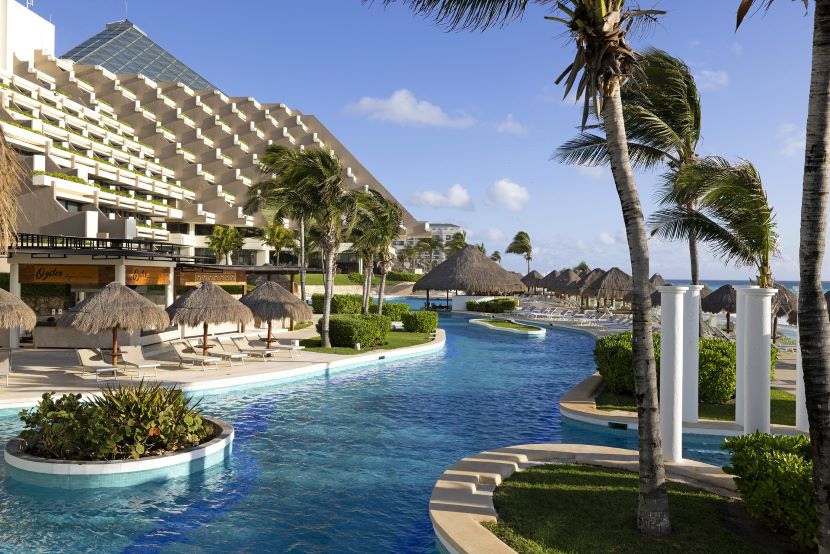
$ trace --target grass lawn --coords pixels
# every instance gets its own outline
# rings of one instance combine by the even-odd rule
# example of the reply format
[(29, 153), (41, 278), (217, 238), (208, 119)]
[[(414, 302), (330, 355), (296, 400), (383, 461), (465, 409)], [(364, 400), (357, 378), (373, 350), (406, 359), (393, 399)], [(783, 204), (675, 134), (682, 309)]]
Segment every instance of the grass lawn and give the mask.
[[(335, 274), (335, 286), (361, 286), (362, 282), (355, 283), (348, 278), (348, 274)], [(323, 274), (314, 273), (316, 274), (306, 274), (306, 285), (314, 285), (323, 286)], [(372, 279), (372, 283), (375, 287), (380, 284), (380, 277), (374, 275)], [(398, 283), (398, 281), (394, 281), (388, 278), (387, 279), (387, 285)], [(299, 286), (299, 275), (296, 279), (297, 286)]]
[[(771, 389), (771, 424), (795, 425), (795, 396), (785, 391), (777, 389)], [(596, 401), (597, 408), (601, 410), (624, 410), (636, 412), (636, 402), (632, 396), (612, 393), (606, 389), (597, 396)], [(699, 403), (699, 415), (701, 419), (735, 421), (735, 405), (733, 401), (723, 404)]]
[(499, 516), (499, 522), (483, 524), (508, 545), (521, 554), (609, 552), (622, 553), (667, 552), (690, 553), (719, 552), (739, 553), (762, 552), (766, 550), (760, 537), (756, 545), (724, 526), (724, 514), (730, 504), (735, 512), (735, 502), (679, 483), (670, 483), (668, 488), (673, 532), (666, 538), (649, 538), (636, 531), (636, 512), (638, 501), (638, 477), (635, 473), (576, 464), (552, 464), (533, 468), (515, 474), (501, 484), (494, 493), (494, 504)]
[(321, 348), (321, 340), (319, 336), (313, 338), (301, 340), (300, 344), (305, 347), (305, 351), (344, 355), (354, 355), (363, 353), (374, 350), (387, 350), (424, 344), (431, 340), (430, 334), (399, 331), (392, 331), (389, 336), (388, 341), (385, 345), (374, 347), (364, 348), (358, 351), (353, 348), (343, 347)]
[(305, 321), (307, 322), (300, 322), (295, 324), (294, 330), (299, 330), (307, 328), (312, 326), (314, 323), (310, 321)]
[(539, 330), (540, 328), (534, 326), (517, 323), (511, 321), (503, 320), (486, 320), (485, 323), (490, 326), (506, 328), (519, 330), (530, 331)]

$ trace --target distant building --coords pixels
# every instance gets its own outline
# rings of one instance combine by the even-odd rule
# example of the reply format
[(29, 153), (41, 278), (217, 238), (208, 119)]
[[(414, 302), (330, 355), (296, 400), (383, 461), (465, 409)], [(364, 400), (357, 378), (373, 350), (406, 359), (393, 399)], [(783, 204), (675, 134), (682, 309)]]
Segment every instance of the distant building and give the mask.
[[(427, 223), (424, 230), (427, 232), (440, 243), (440, 246), (431, 252), (423, 252), (419, 253), (416, 259), (416, 267), (409, 267), (410, 263), (406, 261), (403, 265), (411, 269), (429, 269), (446, 259), (446, 255), (444, 247), (452, 238), (455, 233), (467, 233), (461, 226), (449, 223)], [(415, 246), (421, 241), (423, 237), (409, 237), (409, 238), (398, 240), (393, 243), (393, 247), (398, 254), (407, 246)]]

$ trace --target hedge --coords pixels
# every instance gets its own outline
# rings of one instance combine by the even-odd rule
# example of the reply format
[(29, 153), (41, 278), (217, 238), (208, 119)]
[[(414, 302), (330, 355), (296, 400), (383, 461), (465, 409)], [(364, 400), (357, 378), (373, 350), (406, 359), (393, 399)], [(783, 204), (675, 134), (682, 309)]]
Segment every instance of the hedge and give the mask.
[[(710, 403), (724, 403), (734, 396), (736, 383), (736, 370), (735, 343), (726, 339), (704, 337), (699, 340), (699, 401)], [(633, 366), (632, 332), (606, 336), (598, 340), (595, 346), (594, 355), (597, 368), (607, 388), (613, 393), (635, 395), (635, 390)], [(660, 334), (653, 334), (658, 378), (659, 383), (660, 345)], [(773, 374), (777, 355), (777, 348), (773, 347), (771, 357), (771, 374)]]
[(518, 300), (511, 298), (501, 298), (484, 301), (468, 301), (465, 308), (469, 311), (491, 313), (505, 313), (515, 310), (518, 305)]
[[(386, 343), (391, 329), (391, 321), (386, 315), (370, 314), (359, 315), (351, 314), (338, 314), (330, 316), (329, 329), (329, 336), (332, 346), (347, 347), (353, 347), (359, 343), (362, 348), (382, 345)], [(316, 324), (317, 332), (322, 335), (322, 318)]]
[[(397, 302), (384, 302), (382, 314), (390, 318), (391, 321), (402, 321), (402, 316), (405, 314), (410, 312), (410, 307), (408, 304)], [(369, 307), (369, 313), (377, 313), (378, 306), (374, 304)]]
[[(331, 309), (331, 314), (357, 314), (361, 313), (362, 305), (362, 295), (356, 294), (335, 294), (332, 296)], [(324, 299), (324, 295), (320, 293), (312, 294), (312, 308), (315, 314), (323, 314)]]
[(436, 331), (438, 324), (438, 313), (433, 311), (428, 311), (425, 310), (421, 311), (410, 312), (403, 314), (402, 319), (404, 330), (408, 332), (429, 333)]
[(817, 546), (816, 514), (813, 496), (813, 468), (810, 439), (804, 436), (778, 436), (761, 433), (726, 438), (721, 448), (730, 451), (731, 465), (723, 468), (726, 473), (734, 475), (737, 488), (750, 515), (776, 530), (783, 526), (790, 531), (792, 540), (805, 551), (814, 551)]
[(387, 281), (404, 282), (417, 282), (423, 275), (416, 274), (407, 272), (397, 271), (391, 271), (387, 273)]

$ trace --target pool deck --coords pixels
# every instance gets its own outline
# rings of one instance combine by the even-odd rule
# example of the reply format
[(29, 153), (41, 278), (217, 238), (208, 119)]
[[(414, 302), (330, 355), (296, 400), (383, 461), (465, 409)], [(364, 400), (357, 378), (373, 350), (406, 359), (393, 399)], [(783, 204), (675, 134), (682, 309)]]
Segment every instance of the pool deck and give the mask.
[[(433, 340), (421, 345), (385, 350), (372, 350), (361, 354), (339, 355), (304, 351), (291, 358), (288, 352), (278, 353), (276, 358), (263, 361), (249, 359), (244, 365), (229, 366), (224, 361), (217, 367), (203, 371), (201, 367), (185, 366), (180, 368), (170, 349), (145, 350), (146, 359), (162, 362), (156, 379), (151, 372), (143, 374), (146, 380), (158, 381), (167, 386), (178, 386), (188, 392), (204, 392), (269, 383), (284, 382), (322, 375), (357, 366), (426, 354), (443, 348), (446, 334), (439, 327)], [(96, 384), (95, 373), (84, 373), (77, 365), (74, 351), (63, 349), (20, 349), (14, 351), (14, 367), (7, 387), (0, 385), (0, 411), (30, 407), (36, 404), (45, 392), (61, 394), (96, 394), (115, 382), (122, 383), (137, 382), (136, 372), (130, 371), (129, 375), (119, 371), (117, 380), (107, 377)], [(311, 338), (318, 335), (312, 326), (298, 331), (279, 333), (279, 340)]]

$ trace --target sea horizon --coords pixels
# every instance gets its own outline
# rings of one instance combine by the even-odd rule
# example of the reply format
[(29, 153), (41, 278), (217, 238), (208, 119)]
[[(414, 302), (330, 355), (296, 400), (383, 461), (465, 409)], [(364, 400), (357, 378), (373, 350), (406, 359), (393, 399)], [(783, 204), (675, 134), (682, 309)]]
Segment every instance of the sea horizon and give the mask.
[[(709, 279), (701, 278), (700, 282), (707, 285), (713, 290), (727, 284), (742, 284), (750, 284), (749, 279)], [(776, 280), (775, 283), (782, 285), (794, 293), (798, 293), (799, 284), (799, 280)], [(685, 279), (668, 279), (667, 277), (666, 281), (671, 284), (678, 285), (686, 285), (691, 284), (691, 280), (687, 278)], [(825, 292), (830, 291), (830, 281), (822, 281), (822, 287)]]

